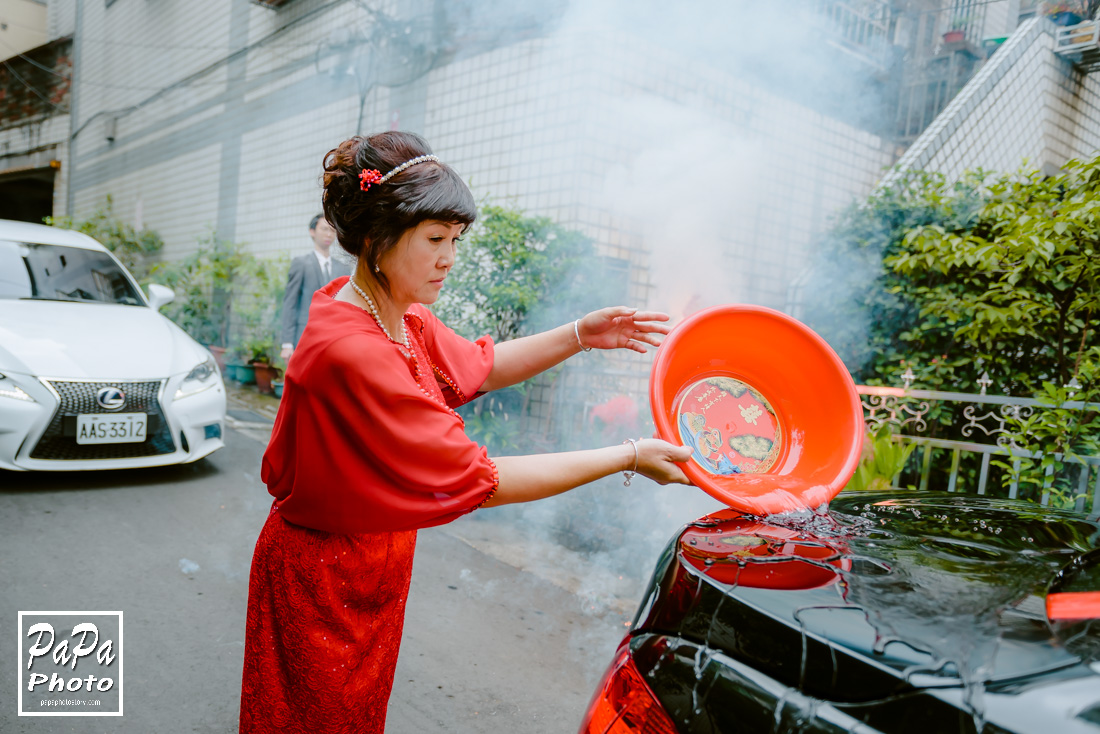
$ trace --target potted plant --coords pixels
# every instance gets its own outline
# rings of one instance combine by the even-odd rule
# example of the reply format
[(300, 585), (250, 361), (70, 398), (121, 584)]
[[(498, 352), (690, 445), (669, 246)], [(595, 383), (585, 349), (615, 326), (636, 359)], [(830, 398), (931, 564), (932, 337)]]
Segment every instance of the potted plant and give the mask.
[(211, 233), (199, 238), (199, 248), (194, 254), (179, 262), (161, 263), (155, 266), (151, 273), (175, 291), (177, 298), (165, 307), (165, 314), (198, 341), (210, 348), (220, 366), (225, 362), (225, 350), (231, 341), (230, 324), (233, 319), (233, 297), (241, 281), (246, 278), (254, 267), (255, 258), (244, 251), (242, 244), (220, 239)]
[(1080, 3), (1070, 2), (1046, 2), (1043, 6), (1043, 14), (1047, 16), (1051, 21), (1060, 26), (1070, 26), (1080, 24), (1084, 18), (1084, 9)]
[(272, 381), (278, 378), (280, 374), (279, 369), (272, 365), (271, 355), (274, 351), (275, 345), (273, 340), (269, 338), (255, 339), (245, 342), (244, 349), (249, 355), (247, 363), (253, 370), (255, 382), (260, 392), (268, 394), (273, 394)]
[(226, 347), (211, 344), (207, 346), (208, 349), (212, 354), (220, 371), (224, 374), (226, 373), (227, 366), (225, 354), (227, 350)]
[(944, 43), (957, 43), (965, 41), (966, 29), (970, 21), (969, 16), (956, 15), (952, 20), (948, 30), (943, 35)]
[(254, 367), (248, 363), (252, 357), (251, 349), (239, 344), (227, 350), (226, 376), (243, 385), (255, 384), (256, 380)]
[(286, 268), (283, 260), (269, 260), (254, 259), (241, 269), (233, 299), (233, 321), (231, 327), (232, 341), (239, 347), (240, 363), (247, 367), (238, 367), (238, 372), (246, 368), (261, 392), (271, 394), (273, 389), (272, 381), (278, 378), (280, 371), (273, 364), (273, 355), (277, 354), (276, 334), (279, 321), (279, 308), (286, 279)]

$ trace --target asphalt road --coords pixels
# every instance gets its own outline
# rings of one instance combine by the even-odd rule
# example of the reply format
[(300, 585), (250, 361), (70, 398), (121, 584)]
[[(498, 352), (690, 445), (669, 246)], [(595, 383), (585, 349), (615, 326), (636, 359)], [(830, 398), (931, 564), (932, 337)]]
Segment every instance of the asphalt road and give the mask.
[[(269, 509), (269, 498), (257, 475), (264, 437), (262, 429), (243, 427), (227, 432), (227, 447), (195, 465), (142, 471), (41, 475), (0, 473), (0, 732), (236, 732), (248, 573), (253, 544)], [(632, 587), (615, 588), (616, 580), (572, 557), (551, 565), (564, 571), (553, 577), (520, 569), (548, 566), (523, 561), (566, 551), (546, 549), (533, 555), (528, 543), (488, 510), (449, 526), (421, 532), (387, 731), (393, 734), (444, 732), (557, 734), (576, 731), (588, 699), (633, 609)], [(18, 610), (123, 610), (125, 617), (125, 715), (121, 717), (18, 717), (15, 708)]]

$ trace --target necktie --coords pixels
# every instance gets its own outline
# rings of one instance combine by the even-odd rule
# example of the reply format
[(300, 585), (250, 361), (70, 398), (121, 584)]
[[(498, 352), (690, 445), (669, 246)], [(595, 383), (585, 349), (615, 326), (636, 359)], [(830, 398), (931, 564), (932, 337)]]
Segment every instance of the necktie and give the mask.
[(323, 267), (323, 271), (324, 279), (326, 283), (331, 280), (330, 267), (330, 263), (326, 261)]

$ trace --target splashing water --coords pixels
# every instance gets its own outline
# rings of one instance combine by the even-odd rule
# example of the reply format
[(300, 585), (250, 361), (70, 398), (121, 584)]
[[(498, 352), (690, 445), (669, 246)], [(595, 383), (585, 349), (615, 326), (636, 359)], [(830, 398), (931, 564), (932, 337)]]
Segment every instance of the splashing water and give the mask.
[[(792, 610), (791, 623), (802, 635), (802, 658), (796, 690), (806, 692), (808, 634), (829, 640), (837, 633), (839, 618), (833, 612), (843, 611), (848, 620), (838, 642), (828, 646), (836, 678), (836, 646), (851, 638), (853, 624), (869, 627), (873, 640), (865, 654), (896, 669), (901, 680), (920, 688), (934, 678), (939, 686), (959, 686), (977, 732), (984, 728), (983, 694), (987, 683), (1019, 675), (1010, 655), (997, 656), (1002, 647), (1025, 643), (1044, 650), (1018, 665), (1057, 667), (1066, 664), (1067, 649), (1088, 662), (1099, 637), (1089, 624), (1066, 629), (1068, 645), (1050, 645), (1050, 633), (1042, 601), (1048, 585), (1063, 566), (1090, 547), (1095, 526), (1068, 515), (1054, 523), (1048, 516), (1020, 514), (1019, 507), (972, 497), (929, 500), (928, 496), (913, 492), (898, 500), (899, 494), (847, 496), (826, 507), (758, 519), (731, 512), (719, 512), (691, 524), (679, 540), (682, 565), (725, 589), (711, 617), (697, 661), (709, 661), (712, 649), (722, 649), (719, 619), (729, 598), (760, 606), (774, 616), (786, 612), (774, 590), (793, 590), (815, 602)], [(805, 701), (781, 700), (775, 710), (776, 730), (797, 730), (813, 716), (812, 698)], [(1077, 587), (1100, 588), (1100, 573), (1091, 566), (1074, 576)], [(699, 689), (705, 675), (697, 663), (692, 709), (704, 709)], [(827, 688), (845, 684), (834, 680), (819, 684)]]

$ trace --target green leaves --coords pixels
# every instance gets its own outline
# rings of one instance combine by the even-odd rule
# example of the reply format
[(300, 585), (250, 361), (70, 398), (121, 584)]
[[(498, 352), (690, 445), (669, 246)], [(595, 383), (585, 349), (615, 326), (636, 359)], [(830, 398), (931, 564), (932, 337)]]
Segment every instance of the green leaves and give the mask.
[[(487, 333), (498, 341), (513, 339), (566, 323), (594, 308), (621, 300), (614, 287), (616, 278), (608, 275), (605, 260), (594, 256), (590, 241), (579, 232), (563, 227), (545, 217), (530, 217), (517, 210), (491, 204), (483, 204), (478, 221), (460, 243), (456, 261), (440, 299), (432, 308), (442, 321), (471, 340)], [(492, 452), (513, 452), (519, 445), (521, 417), (528, 411), (530, 383), (526, 383), (494, 392), (460, 409), (466, 423), (466, 434), (489, 447)], [(554, 369), (541, 379), (552, 382), (560, 372)]]
[[(977, 393), (977, 379), (987, 370), (998, 392), (1020, 396), (1039, 396), (1053, 407), (1013, 423), (1018, 446), (1062, 456), (1099, 451), (1096, 403), (1100, 396), (1100, 274), (1100, 157), (1087, 161), (1070, 161), (1061, 176), (1047, 177), (1034, 169), (996, 175), (981, 171), (968, 172), (953, 184), (937, 174), (907, 172), (841, 216), (822, 249), (819, 268), (825, 287), (809, 293), (806, 311), (813, 325), (840, 353), (859, 381), (895, 385), (908, 366), (916, 373), (915, 387)], [(947, 409), (931, 412), (929, 434), (954, 437), (963, 421)], [(1081, 386), (1073, 397), (1092, 406), (1077, 412), (1055, 407), (1068, 398), (1063, 387), (1075, 377)], [(1032, 481), (1043, 487), (1046, 465), (1022, 462)], [(1060, 470), (1062, 459), (1049, 458), (1048, 465)], [(1059, 490), (1057, 481), (1049, 479), (1047, 489)], [(851, 279), (851, 272), (863, 272), (863, 279)], [(877, 256), (877, 267), (864, 265)]]
[(448, 279), (448, 286), (433, 309), (440, 318), (470, 338), (487, 333), (501, 341), (536, 332), (565, 319), (561, 313), (567, 305), (575, 312), (584, 313), (584, 303), (591, 299), (591, 289), (578, 287), (584, 282), (583, 274), (594, 267), (590, 243), (582, 234), (558, 225), (548, 218), (525, 216), (522, 212), (490, 204), (482, 205), (478, 221), (460, 244), (456, 264)]
[(44, 221), (48, 225), (66, 229), (72, 229), (91, 236), (113, 252), (114, 254), (142, 285), (146, 285), (149, 273), (155, 259), (163, 248), (164, 242), (156, 232), (146, 229), (138, 230), (114, 214), (112, 197), (108, 195), (103, 205), (94, 211), (92, 215), (86, 219), (78, 220), (71, 217), (49, 217)]
[[(1011, 461), (993, 461), (1006, 470), (1006, 480), (1035, 487), (1038, 492), (1050, 492), (1054, 506), (1072, 506), (1078, 498), (1076, 482), (1058, 479), (1068, 462), (1080, 457), (1100, 455), (1100, 407), (1094, 404), (1078, 411), (1064, 406), (1068, 401), (1082, 398), (1079, 392), (1046, 380), (1035, 397), (1045, 406), (1033, 410), (1025, 409), (1007, 418), (1007, 436), (1017, 450)], [(1095, 386), (1100, 378), (1100, 348), (1094, 348), (1079, 362), (1077, 379), (1080, 383)], [(1092, 402), (1097, 399), (1095, 387), (1083, 397)], [(1026, 452), (1042, 455), (1038, 457), (1022, 455)]]
[(151, 277), (174, 289), (178, 298), (163, 309), (164, 313), (200, 343), (233, 348), (235, 360), (246, 361), (261, 357), (273, 358), (278, 351), (276, 342), (289, 262), (286, 257), (261, 259), (246, 251), (245, 244), (222, 239), (211, 232), (199, 239), (197, 250), (182, 261), (157, 263), (151, 271)]
[(884, 424), (875, 433), (868, 433), (864, 440), (863, 454), (856, 472), (845, 488), (846, 491), (883, 490), (894, 486), (894, 480), (901, 472), (912, 453), (916, 448), (916, 444), (902, 442), (894, 437), (888, 424)]
[[(1067, 383), (1091, 313), (1100, 315), (1100, 259), (1096, 256), (1100, 233), (1100, 202), (1095, 195), (1100, 159), (1082, 163), (1072, 162), (1063, 176), (1047, 178), (1032, 170), (999, 177), (973, 171), (951, 186), (940, 176), (918, 173), (905, 174), (893, 189), (877, 192), (868, 203), (849, 212), (834, 231), (830, 254), (845, 260), (869, 246), (867, 237), (852, 235), (878, 229), (882, 234), (873, 245), (881, 254), (884, 270), (857, 300), (872, 306), (886, 294), (900, 298), (894, 307), (870, 320), (869, 338), (877, 348), (870, 364), (857, 371), (866, 379), (899, 375), (898, 360), (908, 357), (920, 364), (933, 356), (961, 350), (1001, 366), (995, 378), (1030, 394), (1046, 379)], [(1086, 344), (1099, 343), (1095, 330)], [(971, 381), (976, 374), (959, 377)]]
[(242, 360), (277, 353), (276, 338), (288, 263), (287, 257), (260, 259), (247, 252), (243, 244), (220, 239), (211, 232), (199, 238), (197, 250), (181, 261), (167, 262), (158, 261), (164, 242), (155, 231), (135, 228), (114, 214), (112, 197), (108, 196), (102, 206), (86, 219), (78, 220), (68, 217), (49, 218), (46, 224), (87, 233), (111, 250), (143, 286), (156, 281), (175, 290), (176, 299), (162, 311), (201, 344), (236, 347)]

